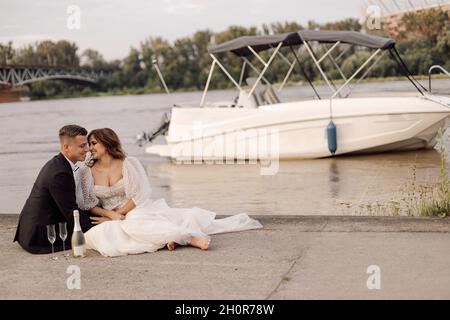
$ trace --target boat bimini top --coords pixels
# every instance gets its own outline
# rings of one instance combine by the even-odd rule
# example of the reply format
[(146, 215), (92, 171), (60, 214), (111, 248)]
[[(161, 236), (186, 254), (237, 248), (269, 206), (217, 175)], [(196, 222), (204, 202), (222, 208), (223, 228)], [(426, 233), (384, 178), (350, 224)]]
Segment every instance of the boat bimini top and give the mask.
[[(365, 78), (376, 63), (388, 52), (397, 63), (404, 74), (421, 94), (426, 90), (411, 74), (395, 47), (395, 40), (388, 38), (371, 35), (353, 31), (324, 31), (302, 30), (301, 31), (272, 35), (250, 36), (243, 36), (220, 44), (209, 46), (208, 51), (213, 61), (209, 73), (200, 104), (202, 108), (205, 104), (205, 99), (216, 64), (239, 90), (237, 105), (247, 107), (257, 107), (262, 104), (271, 104), (280, 102), (271, 88), (271, 84), (264, 76), (277, 55), (290, 66), (278, 90), (282, 90), (289, 78), (296, 64), (314, 91), (317, 98), (322, 99), (301, 64), (299, 56), (302, 50), (306, 50), (331, 91), (330, 104), (330, 110), (332, 99), (338, 96), (343, 98), (341, 91), (349, 85), (349, 91), (344, 97), (349, 97), (354, 87), (350, 87), (350, 82), (368, 66), (357, 82), (358, 83)], [(338, 63), (347, 51), (354, 46), (360, 46), (376, 50), (370, 56), (350, 77), (346, 77)], [(230, 52), (240, 57), (243, 61), (239, 81), (235, 80), (219, 60), (218, 54)], [(339, 88), (327, 76), (321, 64), (326, 58), (330, 59), (333, 65), (344, 80), (344, 84)], [(250, 89), (248, 93), (242, 88), (243, 79), (247, 65), (259, 75), (249, 83)], [(262, 99), (254, 95), (262, 80), (270, 91), (265, 91)], [(262, 70), (258, 70), (248, 59), (254, 55), (264, 66)], [(264, 60), (259, 53), (270, 49), (274, 50), (267, 62)], [(325, 53), (318, 59), (313, 48), (325, 46)], [(279, 50), (283, 47), (289, 47), (293, 57), (292, 61), (288, 59), (288, 55), (284, 54)], [(331, 53), (341, 45), (349, 45), (335, 57)], [(328, 48), (327, 44), (332, 44)]]

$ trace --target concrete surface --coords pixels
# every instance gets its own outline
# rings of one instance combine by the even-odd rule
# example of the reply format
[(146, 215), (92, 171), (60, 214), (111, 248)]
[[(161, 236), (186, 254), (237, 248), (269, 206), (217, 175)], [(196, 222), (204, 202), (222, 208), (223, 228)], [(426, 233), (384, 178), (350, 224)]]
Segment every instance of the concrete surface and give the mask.
[[(165, 250), (152, 253), (116, 258), (105, 258), (92, 251), (84, 259), (64, 258), (58, 253), (59, 261), (52, 261), (49, 255), (33, 255), (23, 251), (17, 243), (12, 243), (18, 215), (0, 215), (0, 299), (450, 299), (450, 219), (439, 219), (396, 217), (310, 217), (299, 216), (279, 217), (258, 216), (265, 229), (217, 235), (213, 236), (210, 250), (205, 251), (181, 246), (172, 252)], [(70, 265), (79, 265), (81, 274), (81, 289), (68, 290), (67, 279), (72, 275), (66, 272)], [(374, 276), (366, 272), (370, 265), (377, 265), (380, 269), (380, 289), (368, 290), (367, 279)]]

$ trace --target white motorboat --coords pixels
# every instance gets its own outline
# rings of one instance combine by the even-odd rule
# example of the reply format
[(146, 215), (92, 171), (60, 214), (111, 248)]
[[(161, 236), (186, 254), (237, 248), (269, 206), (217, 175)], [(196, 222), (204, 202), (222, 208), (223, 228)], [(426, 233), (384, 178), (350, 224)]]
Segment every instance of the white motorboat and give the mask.
[[(162, 122), (161, 127), (151, 133), (138, 136), (138, 143), (152, 142), (158, 134), (166, 133), (166, 144), (148, 146), (145, 152), (183, 161), (197, 160), (202, 161), (228, 159), (261, 159), (320, 158), (344, 154), (413, 150), (435, 147), (439, 130), (445, 130), (450, 124), (450, 97), (433, 95), (431, 91), (431, 68), (430, 73), (430, 89), (426, 89), (411, 75), (396, 49), (394, 40), (350, 31), (304, 31), (268, 36), (250, 36), (242, 37), (208, 48), (213, 63), (200, 104), (196, 107), (174, 106)], [(417, 90), (417, 96), (394, 96), (350, 97), (353, 87), (349, 84), (356, 76), (361, 75), (358, 82), (362, 80), (385, 53), (391, 55)], [(290, 102), (282, 102), (264, 75), (277, 56), (289, 64), (289, 70), (278, 90), (282, 90), (294, 69), (297, 65), (316, 94), (316, 99)], [(236, 87), (239, 93), (238, 98), (230, 102), (206, 103), (206, 97), (211, 79), (217, 65)], [(360, 45), (373, 51), (370, 56), (353, 75), (345, 77), (338, 63), (346, 48)], [(299, 55), (303, 50), (311, 57), (330, 90), (329, 97), (320, 96), (302, 68)], [(240, 81), (235, 80), (220, 62), (218, 55), (229, 51), (243, 59)], [(324, 59), (330, 59), (344, 79), (343, 85), (338, 88), (327, 76), (322, 67)], [(246, 66), (258, 72), (259, 77), (247, 80), (248, 88), (243, 87), (243, 77)], [(318, 46), (331, 45), (322, 57), (317, 58), (314, 49)], [(252, 54), (265, 66), (260, 72), (249, 59)], [(260, 56), (261, 51), (273, 51), (267, 62)], [(282, 53), (281, 48), (290, 48), (290, 56)], [(332, 57), (335, 50), (341, 51), (339, 57)]]

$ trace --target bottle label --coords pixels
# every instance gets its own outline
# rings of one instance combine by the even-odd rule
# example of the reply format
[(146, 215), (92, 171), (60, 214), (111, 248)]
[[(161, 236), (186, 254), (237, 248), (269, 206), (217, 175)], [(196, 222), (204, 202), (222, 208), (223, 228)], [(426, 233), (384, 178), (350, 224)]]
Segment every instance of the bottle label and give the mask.
[(76, 246), (74, 247), (73, 248), (73, 252), (75, 257), (83, 257), (84, 255), (84, 246)]

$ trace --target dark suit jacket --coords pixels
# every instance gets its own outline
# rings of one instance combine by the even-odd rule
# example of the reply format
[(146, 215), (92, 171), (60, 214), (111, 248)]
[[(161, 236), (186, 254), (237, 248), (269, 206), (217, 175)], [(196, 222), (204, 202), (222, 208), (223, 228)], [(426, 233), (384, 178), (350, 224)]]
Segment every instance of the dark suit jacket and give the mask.
[[(67, 222), (68, 237), (65, 243), (67, 250), (71, 248), (70, 242), (74, 227), (73, 210), (77, 209), (74, 177), (71, 166), (66, 158), (60, 153), (47, 162), (41, 170), (34, 184), (30, 194), (20, 214), (17, 229), (14, 240), (18, 242), (27, 252), (38, 254), (47, 253), (51, 253), (51, 244), (47, 238), (47, 234), (46, 225), (52, 224), (56, 224), (57, 239), (54, 245), (56, 251), (62, 251), (62, 241), (59, 237), (58, 232), (58, 222)], [(80, 223), (84, 233), (93, 226), (89, 218), (89, 214), (80, 210)]]

